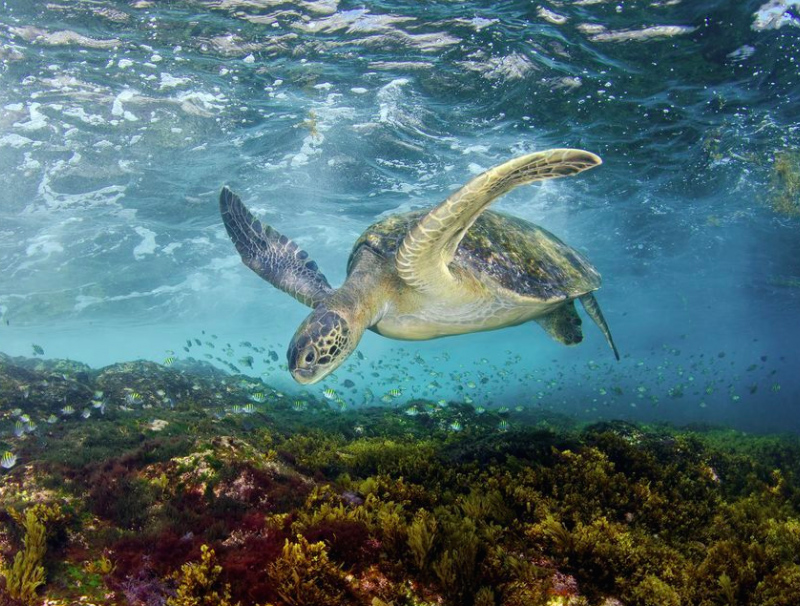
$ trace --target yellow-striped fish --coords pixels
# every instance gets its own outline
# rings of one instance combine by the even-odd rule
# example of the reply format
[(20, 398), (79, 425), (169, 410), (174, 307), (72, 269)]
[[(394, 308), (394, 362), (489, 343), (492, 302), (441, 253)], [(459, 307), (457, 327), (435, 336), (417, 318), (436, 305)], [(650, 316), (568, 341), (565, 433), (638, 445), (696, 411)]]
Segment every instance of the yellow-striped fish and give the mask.
[(0, 459), (0, 466), (6, 469), (10, 469), (16, 464), (17, 460), (17, 455), (9, 451), (5, 451)]

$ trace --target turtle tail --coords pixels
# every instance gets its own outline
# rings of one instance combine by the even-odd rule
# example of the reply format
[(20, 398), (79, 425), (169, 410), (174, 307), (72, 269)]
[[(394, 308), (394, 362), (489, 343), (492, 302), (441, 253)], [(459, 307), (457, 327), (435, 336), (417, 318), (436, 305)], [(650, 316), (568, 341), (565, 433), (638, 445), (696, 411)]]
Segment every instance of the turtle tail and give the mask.
[(620, 360), (620, 356), (611, 334), (610, 330), (602, 313), (596, 299), (592, 293), (587, 293), (579, 298), (586, 312), (589, 316), (601, 330), (613, 352), (618, 362)]

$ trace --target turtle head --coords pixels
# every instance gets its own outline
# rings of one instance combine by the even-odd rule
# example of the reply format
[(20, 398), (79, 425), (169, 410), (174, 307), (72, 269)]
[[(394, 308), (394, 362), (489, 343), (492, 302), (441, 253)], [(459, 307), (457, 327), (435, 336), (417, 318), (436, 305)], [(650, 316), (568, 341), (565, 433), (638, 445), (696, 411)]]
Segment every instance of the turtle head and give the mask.
[(287, 354), (289, 370), (296, 381), (302, 384), (316, 383), (336, 369), (354, 350), (363, 331), (353, 331), (349, 322), (342, 314), (328, 309), (324, 304), (319, 306), (303, 321), (290, 342)]

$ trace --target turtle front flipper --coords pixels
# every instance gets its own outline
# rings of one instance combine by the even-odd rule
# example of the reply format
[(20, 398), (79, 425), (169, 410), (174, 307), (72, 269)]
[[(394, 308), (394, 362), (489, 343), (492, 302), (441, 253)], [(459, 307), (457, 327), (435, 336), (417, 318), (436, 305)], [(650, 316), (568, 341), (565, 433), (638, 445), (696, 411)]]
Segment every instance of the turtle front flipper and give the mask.
[(594, 295), (590, 292), (580, 297), (579, 298), (585, 310), (589, 316), (601, 330), (613, 352), (617, 361), (620, 361), (620, 356), (612, 337), (611, 333)]
[(327, 280), (307, 253), (301, 249), (293, 242), (269, 226), (261, 223), (251, 214), (238, 197), (227, 187), (223, 187), (219, 201), (222, 218), (227, 231), (242, 259), (243, 263), (261, 277), (277, 288), (289, 294), (304, 304), (314, 308), (327, 298), (333, 291)]
[(598, 165), (602, 162), (598, 156), (586, 151), (574, 149), (553, 149), (516, 158), (489, 170), (473, 179), (462, 188), (421, 218), (406, 234), (396, 254), (395, 262), (398, 275), (407, 285), (421, 290), (441, 292), (443, 286), (452, 282), (453, 278), (448, 267), (464, 235), (478, 217), (495, 199), (520, 185), (536, 181), (573, 175)]

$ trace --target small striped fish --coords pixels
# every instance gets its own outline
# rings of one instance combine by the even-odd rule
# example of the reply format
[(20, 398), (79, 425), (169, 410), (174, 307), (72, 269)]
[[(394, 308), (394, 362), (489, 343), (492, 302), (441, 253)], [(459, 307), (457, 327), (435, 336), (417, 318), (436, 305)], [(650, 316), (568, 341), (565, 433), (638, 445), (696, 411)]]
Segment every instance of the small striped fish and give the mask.
[(17, 460), (17, 455), (9, 451), (5, 451), (0, 459), (0, 466), (6, 469), (10, 469), (16, 464)]

